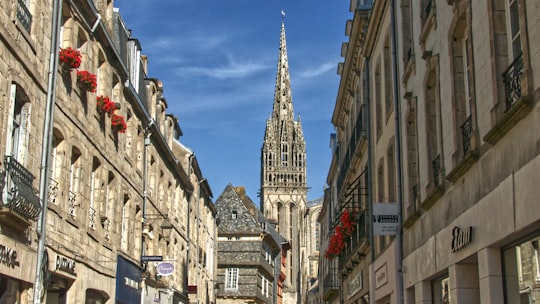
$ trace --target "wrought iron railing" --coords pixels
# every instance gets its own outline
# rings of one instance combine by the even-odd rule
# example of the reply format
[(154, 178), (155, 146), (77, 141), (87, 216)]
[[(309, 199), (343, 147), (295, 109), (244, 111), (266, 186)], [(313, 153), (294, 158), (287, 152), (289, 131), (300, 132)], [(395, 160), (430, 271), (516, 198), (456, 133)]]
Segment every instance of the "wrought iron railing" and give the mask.
[(41, 204), (40, 204), (37, 190), (33, 188), (32, 183), (35, 178), (29, 171), (12, 156), (5, 156), (4, 161), (5, 170), (2, 173), (2, 181), (1, 185), (2, 189), (7, 186), (7, 199), (3, 202), (2, 207), (8, 208), (15, 213), (27, 220), (36, 220), (38, 217), (41, 210)]
[(508, 111), (519, 98), (521, 98), (521, 76), (523, 72), (523, 57), (521, 53), (510, 65), (507, 69), (503, 74), (505, 86), (506, 110)]
[(324, 278), (323, 285), (323, 299), (326, 300), (332, 299), (336, 294), (337, 296), (339, 290), (341, 286), (341, 283), (339, 277), (339, 273), (337, 268), (329, 268), (327, 273)]
[(51, 178), (49, 181), (48, 192), (48, 203), (50, 204), (57, 205), (58, 203), (58, 195), (60, 191), (59, 190), (59, 182)]
[(434, 185), (437, 187), (440, 185), (440, 179), (439, 177), (441, 169), (440, 154), (438, 154), (432, 162), (433, 178)]
[[(368, 224), (367, 220), (368, 216), (366, 211), (353, 215), (355, 224), (354, 229), (351, 235), (345, 239), (345, 247), (339, 255), (339, 263), (340, 269), (343, 269), (348, 263), (353, 256), (358, 254), (358, 250), (359, 250), (362, 244), (368, 244)], [(364, 253), (360, 253), (360, 255), (364, 255)]]
[(76, 201), (77, 197), (76, 193), (69, 191), (68, 194), (68, 212), (70, 215), (70, 216), (74, 218), (76, 215), (76, 209), (77, 205)]
[(29, 34), (30, 33), (32, 21), (32, 16), (24, 1), (22, 0), (18, 0), (17, 13), (17, 19), (26, 30)]
[(424, 9), (426, 18), (429, 16), (433, 8), (433, 0), (428, 0), (426, 4), (425, 5)]
[(366, 106), (362, 105), (359, 112), (357, 117), (355, 126), (353, 130), (348, 144), (347, 149), (341, 163), (340, 170), (337, 181), (337, 186), (339, 191), (341, 191), (345, 178), (350, 167), (350, 164), (354, 156), (354, 154), (358, 146), (362, 139), (366, 137), (366, 124), (367, 122), (365, 118), (366, 110)]
[(103, 218), (102, 221), (102, 225), (104, 232), (104, 237), (106, 241), (110, 241), (110, 229), (111, 223), (109, 219), (107, 218)]
[(89, 214), (89, 228), (93, 230), (96, 230), (96, 223), (97, 213), (95, 209), (91, 207), (89, 207), (88, 216)]
[(466, 155), (471, 149), (471, 142), (473, 126), (472, 123), (472, 116), (469, 116), (462, 125), (461, 128), (462, 137), (463, 143), (463, 154)]
[(371, 10), (373, 6), (373, 0), (357, 0), (357, 5), (356, 9), (359, 10)]

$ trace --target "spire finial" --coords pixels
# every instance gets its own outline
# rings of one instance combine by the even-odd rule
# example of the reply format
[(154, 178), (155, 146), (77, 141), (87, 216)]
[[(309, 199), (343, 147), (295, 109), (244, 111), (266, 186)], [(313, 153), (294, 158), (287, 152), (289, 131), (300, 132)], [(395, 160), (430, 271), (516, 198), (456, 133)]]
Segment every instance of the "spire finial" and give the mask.
[(285, 15), (286, 15), (284, 10), (281, 10), (282, 22), (284, 22)]

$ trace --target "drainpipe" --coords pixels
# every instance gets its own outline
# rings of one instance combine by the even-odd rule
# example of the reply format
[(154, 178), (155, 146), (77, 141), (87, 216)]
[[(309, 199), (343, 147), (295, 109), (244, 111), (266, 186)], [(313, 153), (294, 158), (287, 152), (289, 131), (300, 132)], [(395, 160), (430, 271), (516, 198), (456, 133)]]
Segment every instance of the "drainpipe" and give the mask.
[[(201, 188), (200, 184), (204, 182), (207, 178), (202, 178), (201, 180), (197, 182), (198, 186), (197, 198), (196, 203), (197, 204), (196, 208), (197, 212), (196, 235), (196, 243), (198, 249), (200, 247), (199, 238), (199, 226), (201, 225), (200, 214), (200, 200), (201, 196), (200, 194)], [(202, 267), (200, 267), (200, 250), (197, 250), (196, 255), (197, 278), (197, 295), (199, 292), (199, 284), (202, 271)], [(197, 296), (197, 303), (199, 303), (199, 296)]]
[[(186, 225), (187, 229), (187, 250), (186, 248), (187, 253), (187, 257), (186, 264), (184, 269), (185, 273), (184, 272), (185, 280), (184, 285), (184, 290), (188, 299), (188, 303), (189, 301), (189, 296), (188, 292), (189, 278), (190, 255), (191, 240), (190, 233), (191, 230), (190, 227), (191, 197), (187, 202), (187, 221)], [(189, 156), (188, 161), (189, 165), (188, 170), (188, 177), (191, 182), (192, 162), (192, 161), (195, 155), (193, 151)]]
[(369, 269), (369, 300), (371, 304), (375, 303), (375, 272), (374, 268), (375, 256), (373, 221), (373, 202), (374, 198), (373, 193), (373, 153), (373, 146), (371, 140), (372, 136), (371, 123), (371, 114), (370, 81), (370, 57), (364, 57), (365, 62), (366, 88), (366, 117), (367, 123), (366, 132), (368, 151), (367, 185), (368, 191), (368, 205), (369, 233), (370, 254), (371, 258)]
[(36, 230), (38, 238), (38, 243), (35, 274), (34, 293), (33, 304), (40, 304), (42, 296), (47, 291), (44, 285), (44, 281), (42, 269), (48, 269), (48, 265), (43, 265), (48, 262), (48, 259), (44, 261), (45, 255), (46, 222), (48, 195), (49, 169), (54, 119), (54, 112), (56, 96), (56, 88), (58, 61), (59, 38), (62, 0), (53, 0), (53, 6), (51, 32), (51, 40), (48, 81), (46, 108), (44, 123), (40, 177), (39, 199), (42, 203), (42, 208), (38, 220)]
[[(143, 191), (142, 212), (141, 235), (141, 248), (140, 252), (141, 258), (141, 264), (143, 271), (146, 271), (147, 262), (142, 260), (142, 258), (145, 254), (145, 240), (144, 231), (146, 223), (147, 206), (148, 196), (148, 147), (151, 143), (150, 138), (152, 134), (149, 130), (152, 125), (153, 125), (154, 121), (152, 119), (149, 124), (145, 129), (144, 145), (143, 152)], [(144, 302), (144, 288), (141, 292), (141, 304), (145, 303)], [(143, 286), (146, 286), (145, 281), (146, 277), (143, 274), (142, 279)]]
[(391, 0), (390, 3), (391, 23), (392, 55), (393, 77), (393, 91), (394, 105), (395, 129), (396, 175), (397, 179), (396, 183), (397, 189), (398, 219), (398, 230), (396, 233), (396, 255), (395, 260), (397, 266), (396, 273), (397, 284), (396, 289), (396, 297), (399, 303), (403, 303), (403, 291), (402, 252), (402, 240), (403, 236), (402, 221), (402, 172), (401, 168), (402, 164), (401, 153), (401, 139), (400, 112), (399, 91), (397, 55), (396, 52), (397, 48), (396, 29), (396, 11), (395, 0)]

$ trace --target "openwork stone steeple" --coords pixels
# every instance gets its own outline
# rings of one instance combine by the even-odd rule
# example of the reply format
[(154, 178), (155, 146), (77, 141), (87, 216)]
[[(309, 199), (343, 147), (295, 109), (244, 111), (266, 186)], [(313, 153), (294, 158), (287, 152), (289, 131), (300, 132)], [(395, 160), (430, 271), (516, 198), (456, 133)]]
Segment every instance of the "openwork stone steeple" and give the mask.
[(275, 91), (272, 112), (266, 123), (266, 129), (261, 154), (261, 207), (266, 218), (276, 223), (277, 231), (287, 239), (291, 241), (292, 247), (288, 254), (286, 288), (284, 288), (284, 303), (296, 303), (296, 292), (300, 286), (297, 279), (301, 265), (299, 257), (303, 241), (299, 239), (303, 228), (302, 215), (306, 209), (307, 195), (306, 172), (306, 148), (300, 118), (295, 121), (294, 114), (290, 79), (286, 43), (284, 22), (282, 22)]

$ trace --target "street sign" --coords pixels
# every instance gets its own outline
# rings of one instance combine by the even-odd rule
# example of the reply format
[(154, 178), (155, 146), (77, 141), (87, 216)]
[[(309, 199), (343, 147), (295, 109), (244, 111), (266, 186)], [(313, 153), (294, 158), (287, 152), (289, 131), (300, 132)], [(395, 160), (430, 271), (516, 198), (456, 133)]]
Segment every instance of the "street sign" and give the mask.
[(161, 261), (163, 260), (163, 256), (142, 256), (141, 259), (141, 261)]

